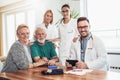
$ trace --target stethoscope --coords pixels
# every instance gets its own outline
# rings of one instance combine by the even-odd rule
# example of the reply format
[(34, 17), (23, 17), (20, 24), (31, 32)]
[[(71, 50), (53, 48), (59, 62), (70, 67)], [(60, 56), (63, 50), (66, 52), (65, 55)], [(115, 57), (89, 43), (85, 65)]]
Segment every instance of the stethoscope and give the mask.
[[(85, 53), (86, 49), (88, 50), (92, 50), (94, 46), (93, 39), (93, 37), (91, 33), (90, 34), (90, 35), (88, 39), (87, 38), (87, 42), (86, 47), (87, 48), (82, 48), (82, 44), (84, 47), (84, 42), (83, 45), (80, 41), (81, 45), (81, 51), (80, 49), (81, 53), (81, 61), (85, 62), (84, 61)], [(88, 46), (88, 42), (91, 38), (92, 43), (91, 47), (88, 47), (87, 44)]]
[(91, 39), (92, 43), (92, 47), (88, 47), (87, 49), (91, 49), (92, 50), (94, 46), (94, 42), (92, 34), (91, 35), (89, 39), (89, 41), (91, 37), (92, 41)]

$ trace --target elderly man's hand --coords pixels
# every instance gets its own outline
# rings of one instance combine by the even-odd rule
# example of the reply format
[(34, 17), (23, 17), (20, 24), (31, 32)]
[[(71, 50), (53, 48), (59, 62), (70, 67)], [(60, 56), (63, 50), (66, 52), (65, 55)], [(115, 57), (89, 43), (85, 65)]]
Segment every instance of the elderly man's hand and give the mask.
[(49, 60), (48, 63), (48, 65), (55, 65), (56, 61), (54, 60)]
[(42, 57), (42, 59), (43, 61), (48, 62), (49, 60), (48, 61), (47, 57)]

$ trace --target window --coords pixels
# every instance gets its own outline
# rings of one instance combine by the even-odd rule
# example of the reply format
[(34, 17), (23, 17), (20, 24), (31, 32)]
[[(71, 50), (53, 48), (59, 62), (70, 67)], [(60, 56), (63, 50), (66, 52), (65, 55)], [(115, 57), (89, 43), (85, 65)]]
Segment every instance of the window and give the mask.
[(33, 33), (35, 28), (35, 13), (34, 9), (30, 8), (27, 7), (29, 7), (28, 4), (25, 8), (22, 3), (21, 7), (13, 6), (11, 10), (11, 5), (9, 9), (9, 5), (6, 9), (5, 7), (6, 10), (3, 10), (2, 14), (3, 26), (3, 54), (4, 52), (3, 56), (7, 56), (9, 50), (11, 46), (15, 41), (16, 40), (17, 40), (16, 34), (16, 30), (19, 24), (25, 24), (29, 26), (30, 32), (30, 39), (34, 38), (33, 37)]
[(13, 19), (15, 19), (13, 14), (9, 14), (11, 15), (6, 15), (6, 23), (5, 21), (6, 25), (5, 31), (6, 33), (6, 39), (4, 40), (7, 40), (2, 42), (6, 43), (7, 47), (6, 45), (6, 48), (10, 48), (11, 44), (15, 41), (15, 36), (14, 38), (15, 34), (15, 20)]
[(87, 0), (87, 8), (88, 12), (86, 13), (89, 15), (87, 15), (90, 21), (93, 34), (97, 35), (98, 36), (102, 39), (104, 43), (107, 48), (107, 50), (119, 50), (120, 48), (120, 24), (119, 20), (120, 22), (120, 14), (119, 16), (120, 12), (119, 9), (120, 5), (119, 4), (119, 0)]

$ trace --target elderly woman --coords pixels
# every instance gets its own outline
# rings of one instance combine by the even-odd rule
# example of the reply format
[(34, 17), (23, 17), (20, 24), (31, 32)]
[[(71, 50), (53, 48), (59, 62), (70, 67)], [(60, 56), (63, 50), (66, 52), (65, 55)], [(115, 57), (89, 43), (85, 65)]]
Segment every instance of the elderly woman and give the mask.
[(16, 34), (17, 34), (18, 39), (11, 47), (9, 52), (4, 66), (2, 70), (2, 72), (9, 72), (18, 70), (23, 69), (36, 67), (42, 64), (44, 62), (42, 61), (36, 63), (32, 63), (32, 59), (30, 53), (29, 47), (28, 45), (29, 41), (28, 43), (29, 39), (29, 36), (30, 32), (28, 26), (27, 26), (23, 24), (22, 24), (18, 26)]

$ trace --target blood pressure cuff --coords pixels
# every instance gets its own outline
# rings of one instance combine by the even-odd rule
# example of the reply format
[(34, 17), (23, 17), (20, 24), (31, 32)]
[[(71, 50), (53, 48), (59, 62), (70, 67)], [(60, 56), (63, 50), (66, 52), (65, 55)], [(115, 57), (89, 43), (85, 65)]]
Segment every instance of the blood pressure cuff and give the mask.
[(48, 69), (47, 71), (45, 70), (40, 72), (44, 75), (54, 75), (63, 74), (63, 72), (64, 74), (63, 69)]

